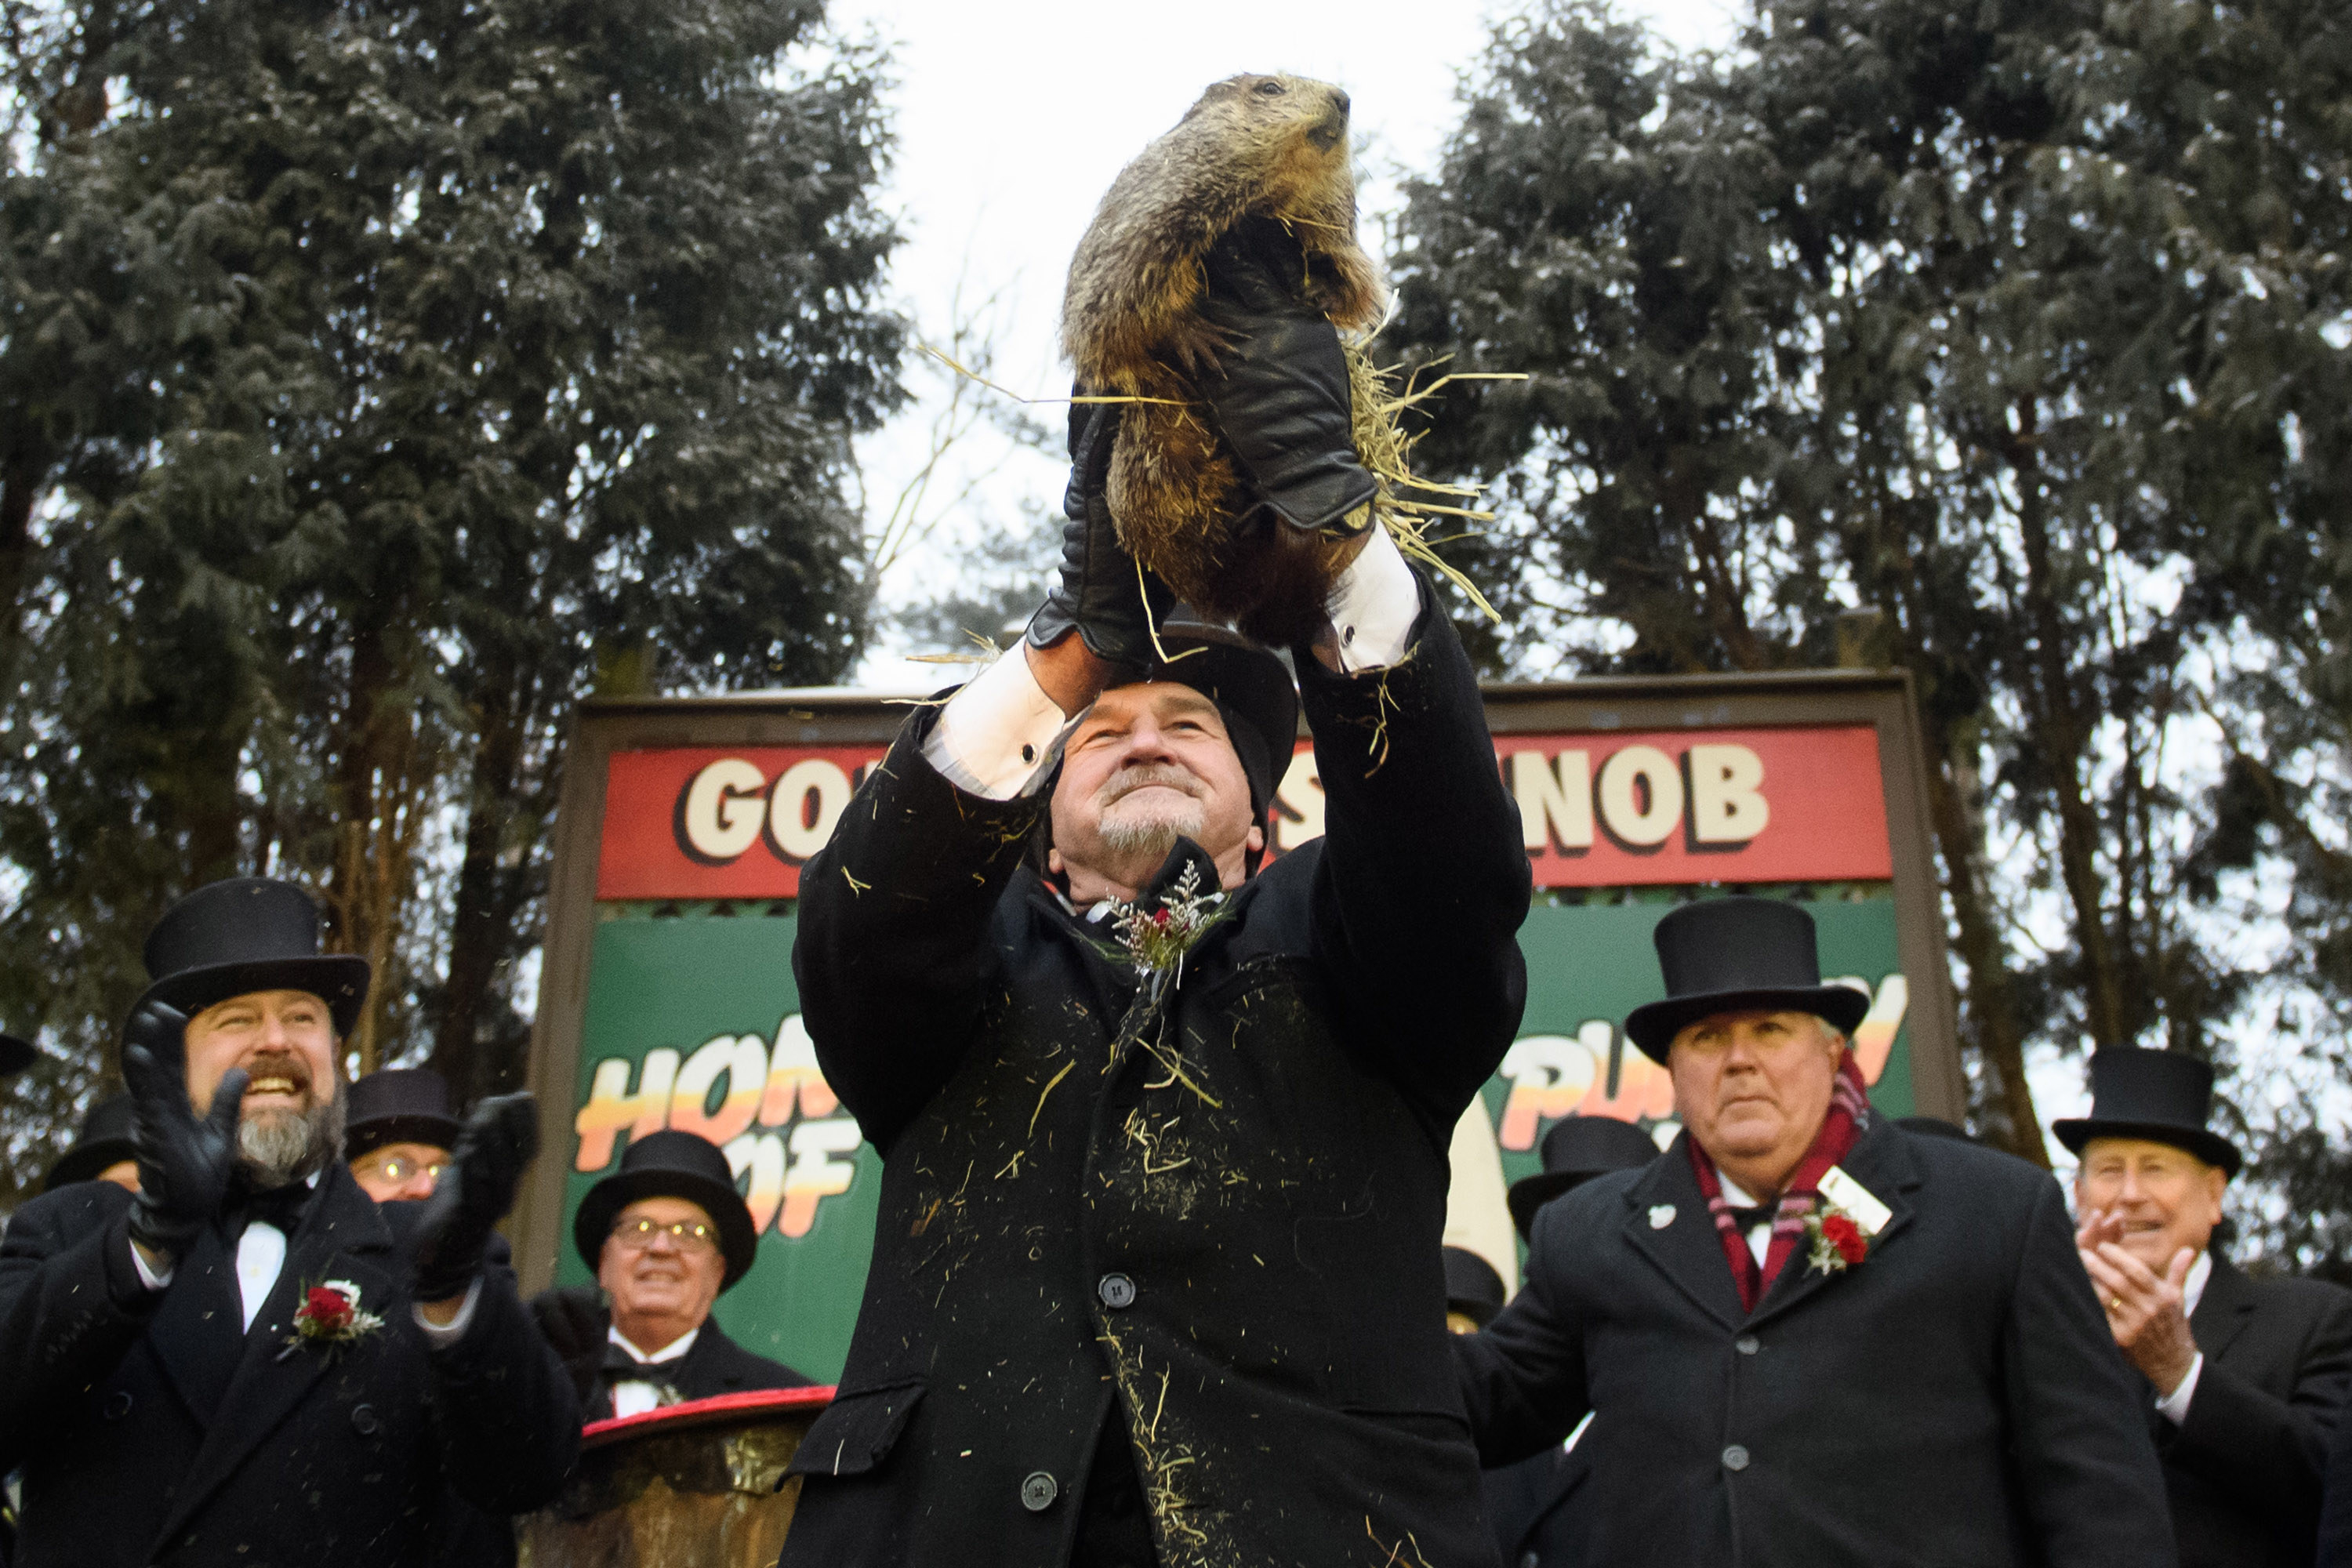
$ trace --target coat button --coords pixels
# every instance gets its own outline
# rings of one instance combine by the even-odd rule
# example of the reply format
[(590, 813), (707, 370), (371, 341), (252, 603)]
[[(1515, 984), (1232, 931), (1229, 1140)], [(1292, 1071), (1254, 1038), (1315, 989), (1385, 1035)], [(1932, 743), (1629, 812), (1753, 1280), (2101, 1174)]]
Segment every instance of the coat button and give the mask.
[(1536, 1551), (1528, 1551), (1519, 1560), (1519, 1568), (1541, 1568), (1541, 1558)]
[(1104, 1305), (1114, 1310), (1121, 1310), (1130, 1306), (1136, 1298), (1137, 1290), (1133, 1280), (1123, 1273), (1112, 1272), (1103, 1275), (1097, 1283), (1097, 1294)]
[(101, 1413), (107, 1422), (118, 1422), (126, 1417), (132, 1408), (134, 1402), (133, 1396), (128, 1390), (118, 1390), (108, 1396), (102, 1406)]
[(1736, 1472), (1744, 1470), (1750, 1462), (1749, 1453), (1743, 1445), (1734, 1444), (1724, 1448), (1721, 1458), (1722, 1463), (1726, 1468)]
[(1024, 1508), (1032, 1512), (1043, 1511), (1054, 1503), (1058, 1494), (1058, 1486), (1053, 1476), (1043, 1470), (1030, 1473), (1021, 1483), (1020, 1497)]
[(1760, 1341), (1754, 1334), (1743, 1334), (1735, 1341), (1735, 1348), (1740, 1354), (1749, 1356), (1757, 1354), (1760, 1348)]
[(372, 1405), (362, 1403), (353, 1407), (351, 1416), (352, 1426), (362, 1436), (373, 1436), (380, 1430), (381, 1421)]

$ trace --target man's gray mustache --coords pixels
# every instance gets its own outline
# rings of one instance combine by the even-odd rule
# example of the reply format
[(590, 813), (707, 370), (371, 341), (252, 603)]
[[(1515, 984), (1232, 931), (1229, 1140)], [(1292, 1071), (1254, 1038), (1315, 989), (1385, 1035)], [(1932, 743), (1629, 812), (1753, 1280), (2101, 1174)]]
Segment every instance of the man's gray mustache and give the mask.
[(1107, 808), (1135, 791), (1157, 785), (1173, 788), (1196, 799), (1202, 797), (1204, 792), (1201, 782), (1188, 771), (1171, 764), (1147, 764), (1123, 771), (1112, 776), (1099, 790), (1097, 796), (1100, 805)]

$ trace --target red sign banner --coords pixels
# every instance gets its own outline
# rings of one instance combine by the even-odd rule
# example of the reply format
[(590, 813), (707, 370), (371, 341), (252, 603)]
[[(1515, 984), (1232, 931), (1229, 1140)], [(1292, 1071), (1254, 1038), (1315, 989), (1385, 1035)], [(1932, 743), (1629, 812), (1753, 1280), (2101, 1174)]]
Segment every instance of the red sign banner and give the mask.
[[(1876, 734), (1868, 725), (1502, 736), (1495, 743), (1503, 781), (1518, 806), (1536, 885), (1555, 888), (1891, 879), (1892, 860)], [(826, 842), (866, 770), (883, 754), (873, 747), (677, 748), (616, 752), (610, 761), (597, 883), (601, 900), (779, 899), (797, 896), (800, 866)], [(1276, 851), (1293, 849), (1323, 832), (1323, 795), (1311, 749), (1302, 742), (1278, 792)]]

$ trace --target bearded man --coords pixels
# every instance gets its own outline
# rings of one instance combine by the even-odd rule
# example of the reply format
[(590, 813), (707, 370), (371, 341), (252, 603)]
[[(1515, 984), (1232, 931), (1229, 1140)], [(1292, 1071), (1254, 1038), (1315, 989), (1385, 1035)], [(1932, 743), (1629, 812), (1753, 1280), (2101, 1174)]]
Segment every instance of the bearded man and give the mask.
[(1559, 1440), (1588, 1415), (1590, 1560), (1632, 1568), (1725, 1563), (1814, 1568), (2018, 1564), (2053, 1568), (2167, 1568), (2177, 1560), (2142, 1403), (2075, 1256), (2063, 1195), (2046, 1171), (1958, 1140), (1912, 1133), (1873, 1113), (1845, 1038), (1869, 1005), (1859, 990), (1821, 984), (1811, 917), (1786, 900), (1720, 897), (1682, 906), (1660, 920), (1654, 938), (1668, 995), (1628, 1016), (1625, 1037), (1671, 1072), (1682, 1132), (1664, 1154), (1641, 1168), (1596, 1176), (1538, 1211), (1523, 1290), (1487, 1331), (1455, 1340), (1465, 1404), (1488, 1463), (1509, 1463)]
[[(1443, 1237), (1451, 1129), (1513, 1037), (1525, 994), (1516, 933), (1528, 901), (1528, 869), (1469, 665), (1443, 612), (1376, 524), (1357, 540), (1319, 640), (1294, 650), (1325, 802), (1324, 834), (1260, 870), (1276, 788), (1292, 759), (1300, 692), (1275, 656), (1222, 629), (1161, 617), (1166, 595), (1120, 548), (1106, 495), (1118, 408), (1076, 408), (1062, 581), (1017, 647), (940, 708), (919, 710), (804, 872), (794, 972), (822, 1068), (886, 1163), (874, 1258), (840, 1392), (791, 1462), (804, 1482), (784, 1564), (1116, 1564), (1248, 1568), (1280, 1563), (1488, 1563), (1476, 1468), (1446, 1359)], [(1331, 327), (1260, 276), (1224, 298), (1228, 370), (1206, 409), (1246, 474), (1256, 525), (1313, 532), (1365, 526), (1374, 485), (1349, 446), (1348, 376)]]
[(331, 1561), (341, 1568), (416, 1568), (444, 1561), (452, 1492), (493, 1515), (523, 1511), (552, 1498), (577, 1449), (577, 1415), (570, 1384), (520, 1300), (495, 1226), (537, 1144), (530, 1097), (487, 1100), (463, 1130), (433, 1200), (377, 1207), (340, 1158), (345, 1104), (339, 1048), (366, 995), (366, 962), (320, 952), (317, 906), (292, 884), (244, 878), (199, 889), (163, 915), (144, 950), (152, 983), (127, 1027), (122, 1068), (132, 1097), (138, 1191), (89, 1181), (47, 1193), (19, 1212), (0, 1246), (0, 1431), (25, 1468), (17, 1568), (205, 1568)]

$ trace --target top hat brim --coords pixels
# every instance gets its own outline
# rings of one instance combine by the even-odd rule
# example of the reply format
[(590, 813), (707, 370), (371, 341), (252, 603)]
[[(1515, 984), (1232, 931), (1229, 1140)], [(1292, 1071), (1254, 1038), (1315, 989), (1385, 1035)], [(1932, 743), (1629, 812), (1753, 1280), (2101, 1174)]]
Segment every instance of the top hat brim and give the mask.
[(727, 1267), (720, 1291), (731, 1289), (750, 1269), (756, 1257), (757, 1237), (747, 1203), (734, 1186), (686, 1171), (651, 1166), (633, 1172), (621, 1172), (597, 1182), (583, 1197), (574, 1221), (574, 1246), (593, 1275), (600, 1270), (603, 1247), (616, 1215), (630, 1204), (650, 1197), (677, 1197), (701, 1206), (718, 1227)]
[(36, 1058), (36, 1049), (30, 1042), (11, 1035), (0, 1034), (0, 1076), (13, 1075), (30, 1066)]
[(1803, 1011), (1819, 1016), (1849, 1037), (1868, 1014), (1872, 999), (1853, 986), (1829, 984), (1809, 987), (1755, 988), (1684, 994), (1647, 1004), (1627, 1015), (1623, 1034), (1656, 1063), (1666, 1066), (1671, 1043), (1683, 1027), (1715, 1014), (1757, 1010)]
[(2158, 1142), (2183, 1150), (2233, 1177), (2243, 1164), (2241, 1152), (2224, 1138), (2206, 1129), (2163, 1122), (2135, 1121), (2094, 1117), (2053, 1121), (2050, 1130), (2063, 1146), (2079, 1156), (2091, 1140), (2101, 1138), (2132, 1139)]
[(95, 1179), (101, 1173), (120, 1162), (136, 1159), (136, 1148), (128, 1137), (78, 1143), (68, 1149), (51, 1167), (41, 1188), (45, 1192)]
[(347, 1161), (354, 1160), (392, 1143), (411, 1143), (447, 1150), (453, 1149), (463, 1124), (455, 1118), (421, 1113), (395, 1113), (347, 1123), (343, 1151)]
[(1520, 1239), (1532, 1242), (1532, 1226), (1538, 1212), (1548, 1203), (1595, 1177), (1625, 1166), (1612, 1166), (1589, 1169), (1562, 1169), (1538, 1172), (1511, 1184), (1506, 1193), (1507, 1205)]
[(293, 990), (317, 994), (328, 1006), (338, 1036), (348, 1037), (355, 1026), (369, 988), (371, 971), (367, 960), (352, 954), (318, 954), (234, 963), (187, 969), (151, 984), (140, 1001), (161, 1001), (191, 1018), (206, 1008), (236, 996), (265, 991)]

